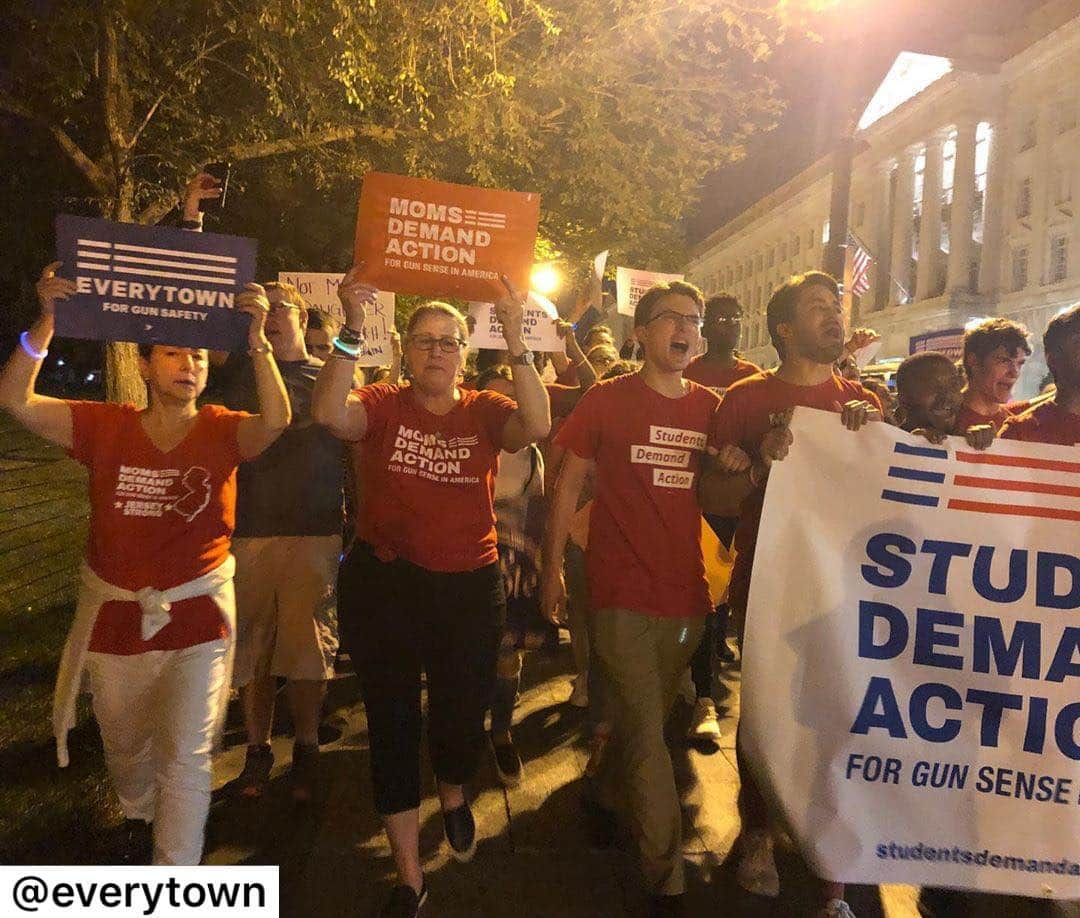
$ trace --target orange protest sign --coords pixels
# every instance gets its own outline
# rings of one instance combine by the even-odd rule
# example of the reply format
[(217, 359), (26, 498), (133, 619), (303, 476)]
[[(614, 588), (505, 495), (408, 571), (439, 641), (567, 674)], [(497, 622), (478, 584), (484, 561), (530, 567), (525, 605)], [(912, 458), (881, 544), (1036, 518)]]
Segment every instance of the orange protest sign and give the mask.
[(363, 279), (382, 290), (428, 296), (442, 296), (490, 302), (505, 294), (498, 275), (505, 274), (522, 290), (528, 289), (539, 216), (539, 195), (475, 187), (375, 172), (365, 175), (359, 202), (354, 255), (357, 264), (364, 262)]

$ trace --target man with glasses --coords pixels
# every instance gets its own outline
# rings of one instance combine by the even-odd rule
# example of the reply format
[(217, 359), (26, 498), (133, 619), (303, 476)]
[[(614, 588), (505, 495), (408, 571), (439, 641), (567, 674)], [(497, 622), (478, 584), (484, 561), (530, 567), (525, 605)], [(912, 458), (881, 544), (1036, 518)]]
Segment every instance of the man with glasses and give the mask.
[[(295, 732), (290, 781), (294, 800), (310, 801), (317, 787), (318, 729), (321, 709), (339, 643), (334, 589), (342, 545), (344, 446), (339, 440), (312, 420), (311, 405), (315, 381), (322, 362), (310, 356), (305, 343), (309, 307), (293, 284), (270, 282), (265, 285), (270, 307), (266, 328), (292, 407), (292, 422), (283, 435), (256, 461), (243, 465), (238, 474), (237, 523), (232, 551), (237, 559), (236, 589), (238, 620), (234, 685), (240, 688), (248, 745), (244, 770), (229, 786), (236, 794), (253, 800), (263, 795), (274, 760), (270, 742), (278, 678), (287, 679), (286, 692)], [(255, 399), (254, 380), (248, 361), (236, 366), (224, 390), (228, 407), (246, 409)]]
[[(708, 351), (690, 361), (683, 377), (709, 388), (722, 397), (727, 389), (737, 381), (760, 372), (760, 367), (742, 358), (735, 352), (740, 340), (742, 312), (740, 302), (732, 294), (720, 293), (706, 300), (703, 333)], [(713, 675), (713, 653), (724, 663), (733, 663), (734, 656), (727, 643), (728, 606), (726, 601), (721, 601), (707, 618), (705, 635), (691, 663), (691, 673), (697, 698), (688, 733), (689, 738), (709, 741), (719, 739), (720, 729), (715, 704), (712, 697)], [(706, 514), (706, 520), (722, 544), (730, 550), (737, 521), (737, 517)]]
[(701, 292), (689, 283), (676, 282), (654, 286), (641, 297), (634, 316), (635, 338), (645, 351), (641, 371), (598, 383), (586, 393), (555, 439), (567, 451), (555, 490), (545, 540), (541, 606), (548, 619), (560, 621), (565, 592), (561, 574), (566, 542), (584, 480), (592, 472), (596, 485), (586, 560), (590, 599), (590, 637), (600, 675), (611, 700), (615, 734), (596, 778), (596, 801), (606, 813), (622, 810), (635, 831), (653, 915), (680, 915), (684, 888), (680, 806), (670, 757), (663, 735), (664, 723), (675, 697), (679, 680), (701, 638), (710, 603), (700, 544), (701, 516), (696, 497), (696, 481), (710, 420), (719, 400), (710, 390), (683, 379), (683, 372), (700, 343), (704, 304)]

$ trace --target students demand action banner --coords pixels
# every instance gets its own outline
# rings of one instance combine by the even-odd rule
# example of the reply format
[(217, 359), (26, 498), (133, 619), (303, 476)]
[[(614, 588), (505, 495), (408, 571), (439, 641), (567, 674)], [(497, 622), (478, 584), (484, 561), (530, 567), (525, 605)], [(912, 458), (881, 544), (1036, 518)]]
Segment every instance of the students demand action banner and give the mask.
[(617, 312), (621, 315), (633, 316), (638, 302), (643, 294), (651, 287), (656, 284), (684, 280), (684, 274), (669, 274), (622, 267), (616, 267)]
[(1080, 463), (1075, 449), (998, 440), (987, 453), (972, 451), (957, 437), (940, 448), (879, 422), (851, 434), (834, 414), (798, 408), (792, 424), (794, 442), (789, 456), (771, 469), (752, 581), (745, 642), (741, 736), (757, 775), (780, 806), (814, 869), (828, 880), (956, 887), (1057, 898), (1080, 897)]
[[(377, 302), (367, 308), (363, 331), (365, 342), (357, 362), (358, 366), (389, 366), (393, 359), (390, 331), (394, 324), (396, 304), (395, 294), (379, 291)], [(336, 292), (344, 275), (340, 273), (316, 272), (279, 272), (277, 281), (290, 283), (297, 288), (308, 304), (327, 313), (343, 325), (345, 320), (344, 310)]]
[(57, 257), (62, 263), (59, 274), (78, 283), (78, 293), (57, 304), (56, 334), (85, 339), (157, 343), (228, 350), (244, 349), (247, 341), (248, 316), (233, 309), (236, 294), (256, 277), (256, 241), (241, 237), (187, 231), (170, 227), (144, 226), (61, 214), (56, 219)]
[(364, 263), (363, 279), (381, 289), (402, 293), (490, 302), (506, 294), (498, 276), (505, 273), (520, 290), (528, 289), (539, 217), (540, 195), (481, 188), (382, 173), (370, 173), (365, 176), (359, 202), (354, 254), (356, 264)]

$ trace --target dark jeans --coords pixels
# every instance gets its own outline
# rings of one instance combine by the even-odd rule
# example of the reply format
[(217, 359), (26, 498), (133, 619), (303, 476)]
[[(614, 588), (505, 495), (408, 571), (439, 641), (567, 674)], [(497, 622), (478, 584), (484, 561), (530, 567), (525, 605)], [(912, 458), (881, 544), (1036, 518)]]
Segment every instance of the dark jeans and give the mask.
[(420, 799), (421, 672), (427, 672), (428, 739), (431, 762), (438, 781), (462, 785), (472, 778), (485, 742), (484, 715), (492, 700), (498, 649), (505, 621), (505, 594), (498, 564), (460, 573), (431, 572), (401, 559), (382, 563), (366, 544), (357, 542), (341, 565), (338, 582), (338, 611), (342, 644), (351, 656), (360, 681), (368, 720), (376, 811), (385, 815), (418, 808)]

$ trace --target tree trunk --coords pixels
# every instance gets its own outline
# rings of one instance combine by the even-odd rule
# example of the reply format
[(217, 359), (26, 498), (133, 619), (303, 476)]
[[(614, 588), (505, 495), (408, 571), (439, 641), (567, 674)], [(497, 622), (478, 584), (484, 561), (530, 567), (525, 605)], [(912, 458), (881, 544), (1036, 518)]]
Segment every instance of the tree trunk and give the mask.
[[(105, 385), (107, 401), (132, 404), (141, 409), (146, 407), (147, 399), (146, 386), (139, 371), (137, 344), (130, 342), (107, 342), (105, 348)], [(118, 222), (132, 222), (133, 196), (133, 185), (130, 178), (123, 178), (118, 184), (117, 194), (113, 200), (103, 204), (102, 211)]]

